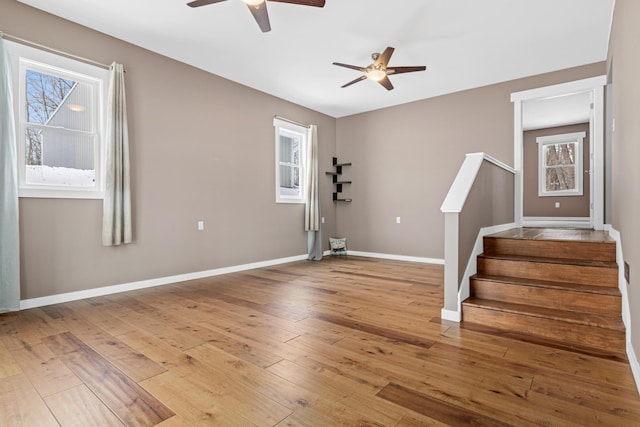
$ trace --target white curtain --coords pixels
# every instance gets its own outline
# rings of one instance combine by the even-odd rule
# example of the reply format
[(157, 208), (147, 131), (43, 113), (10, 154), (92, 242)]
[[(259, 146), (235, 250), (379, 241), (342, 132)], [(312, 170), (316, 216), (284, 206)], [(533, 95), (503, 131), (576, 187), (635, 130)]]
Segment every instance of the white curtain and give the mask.
[(308, 143), (307, 157), (306, 192), (307, 198), (305, 208), (305, 230), (308, 231), (308, 260), (321, 260), (323, 255), (320, 221), (319, 186), (318, 179), (318, 156), (317, 129), (317, 125), (310, 125), (308, 131), (307, 143)]
[(110, 68), (110, 75), (107, 117), (105, 192), (103, 204), (103, 228), (102, 233), (103, 245), (110, 246), (125, 244), (132, 242), (129, 149), (125, 91), (123, 66), (114, 62)]
[(11, 87), (12, 83), (7, 55), (4, 44), (4, 40), (0, 37), (0, 312), (20, 310), (20, 261), (17, 168), (16, 139), (12, 92)]

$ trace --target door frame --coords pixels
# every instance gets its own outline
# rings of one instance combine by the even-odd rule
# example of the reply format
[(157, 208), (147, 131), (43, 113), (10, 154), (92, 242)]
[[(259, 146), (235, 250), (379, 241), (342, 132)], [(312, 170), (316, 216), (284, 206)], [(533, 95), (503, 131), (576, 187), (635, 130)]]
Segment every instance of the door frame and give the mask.
[[(537, 99), (555, 97), (574, 93), (585, 92), (591, 92), (590, 147), (590, 178), (591, 182), (590, 207), (590, 227), (597, 230), (604, 230), (604, 88), (607, 83), (606, 75), (594, 77), (565, 83), (517, 92), (511, 94), (511, 101), (514, 105), (514, 166), (515, 172), (514, 219), (517, 227), (523, 227), (523, 165), (524, 157), (522, 115), (524, 102)], [(561, 221), (557, 221), (560, 226)]]

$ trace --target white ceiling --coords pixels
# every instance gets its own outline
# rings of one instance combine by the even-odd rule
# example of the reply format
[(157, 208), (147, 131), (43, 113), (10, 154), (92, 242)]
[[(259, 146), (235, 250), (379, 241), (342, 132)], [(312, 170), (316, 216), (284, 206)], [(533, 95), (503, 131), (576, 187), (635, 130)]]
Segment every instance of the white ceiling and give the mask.
[(591, 92), (587, 91), (548, 98), (543, 98), (524, 102), (522, 110), (522, 122), (523, 130), (530, 130), (588, 122), (590, 119), (591, 107)]
[[(231, 0), (198, 8), (186, 7), (187, 0), (18, 0), (24, 3), (245, 85), (334, 117), (340, 117), (504, 81), (605, 60), (607, 51), (614, 0), (327, 0), (324, 9), (268, 1), (272, 32), (262, 34), (242, 0)], [(358, 77), (358, 71), (333, 66), (332, 61), (365, 66), (371, 63), (371, 53), (383, 51), (388, 45), (396, 49), (389, 66), (427, 65), (427, 71), (391, 76), (395, 90), (388, 91), (373, 81), (364, 81), (343, 89), (341, 85)]]

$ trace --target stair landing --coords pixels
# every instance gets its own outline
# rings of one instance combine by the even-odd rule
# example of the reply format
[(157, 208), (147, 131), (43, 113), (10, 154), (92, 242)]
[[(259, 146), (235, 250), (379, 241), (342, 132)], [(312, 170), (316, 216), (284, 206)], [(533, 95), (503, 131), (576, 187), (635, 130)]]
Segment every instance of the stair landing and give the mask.
[(596, 242), (604, 242), (615, 243), (615, 239), (611, 238), (608, 232), (585, 229), (542, 228), (530, 228), (516, 228), (493, 234), (489, 237), (502, 238), (537, 240), (556, 240), (565, 241), (570, 240)]

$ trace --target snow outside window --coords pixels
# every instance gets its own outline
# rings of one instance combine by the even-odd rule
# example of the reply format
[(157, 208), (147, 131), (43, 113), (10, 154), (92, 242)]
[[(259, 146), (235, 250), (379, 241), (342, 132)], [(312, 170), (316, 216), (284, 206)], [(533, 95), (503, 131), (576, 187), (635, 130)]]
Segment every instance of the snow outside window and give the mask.
[(103, 133), (108, 70), (15, 43), (7, 43), (14, 82), (14, 102), (18, 151), (19, 197), (87, 198), (103, 198)]
[(539, 196), (583, 196), (582, 160), (583, 156), (582, 148), (585, 132), (574, 133), (540, 137), (536, 139), (539, 149), (538, 163), (539, 167)]
[(300, 126), (278, 119), (274, 119), (275, 133), (275, 144), (276, 162), (275, 166), (276, 174), (276, 203), (305, 203), (304, 184), (306, 165), (307, 128)]

